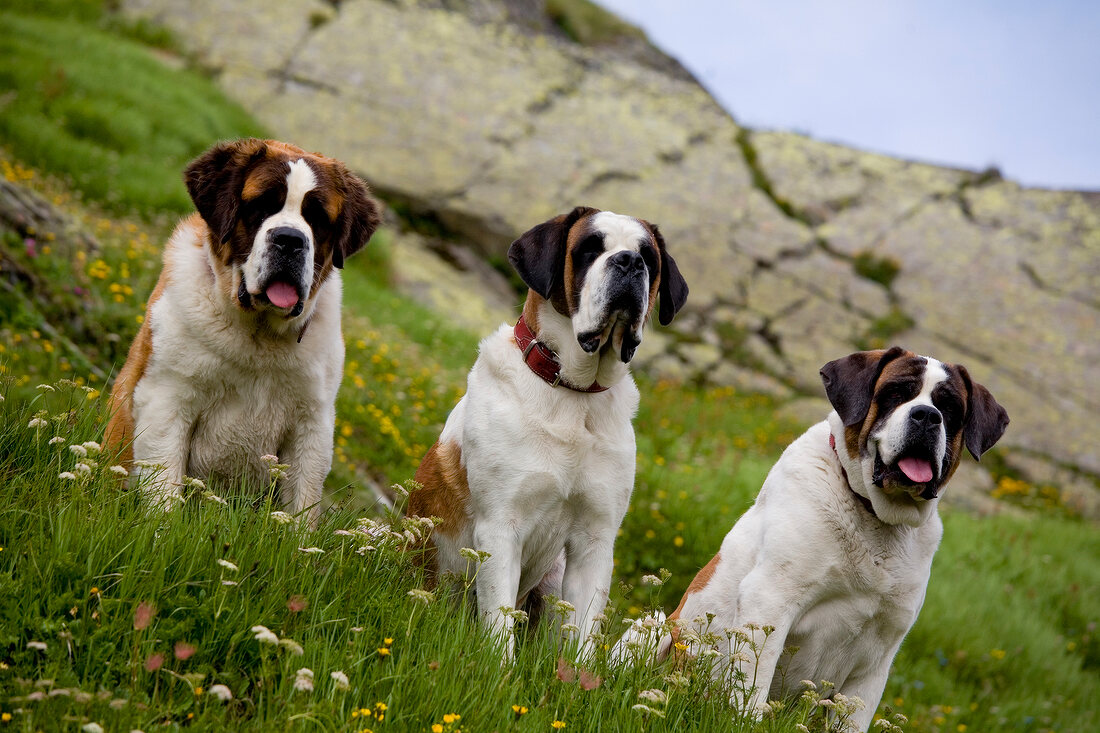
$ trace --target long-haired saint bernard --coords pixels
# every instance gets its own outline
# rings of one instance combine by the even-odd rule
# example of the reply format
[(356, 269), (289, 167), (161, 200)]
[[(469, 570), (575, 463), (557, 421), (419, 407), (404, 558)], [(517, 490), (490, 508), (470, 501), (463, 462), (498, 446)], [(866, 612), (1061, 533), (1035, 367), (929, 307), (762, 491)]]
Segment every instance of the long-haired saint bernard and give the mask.
[(280, 485), (281, 499), (291, 511), (316, 520), (324, 480), (331, 467), (336, 394), (342, 375), (344, 347), (341, 331), (341, 283), (337, 269), (366, 243), (380, 221), (379, 210), (365, 183), (335, 160), (274, 140), (245, 139), (216, 145), (190, 164), (183, 177), (198, 212), (180, 221), (165, 247), (162, 272), (148, 303), (145, 318), (112, 391), (106, 441), (142, 474), (140, 483), (154, 503), (169, 508), (180, 498), (183, 477), (250, 477), (266, 484), (272, 455), (289, 467)]
[(688, 288), (657, 227), (641, 219), (582, 206), (528, 230), (509, 248), (509, 260), (530, 289), (516, 326), (505, 325), (482, 341), (477, 359), (469, 375), (467, 393), (450, 414), (438, 441), (423, 459), (415, 478), (424, 487), (411, 495), (409, 512), (444, 519), (433, 535), (433, 568), (438, 572), (465, 573), (473, 569), (460, 551), (465, 546), (491, 554), (476, 573), (477, 604), (482, 617), (503, 643), (506, 658), (513, 654), (513, 608), (538, 612), (540, 598), (552, 593), (568, 603), (585, 652), (610, 588), (614, 541), (633, 489), (636, 447), (632, 424), (640, 395), (628, 371), (648, 319), (655, 310), (662, 325), (668, 325), (687, 300)]

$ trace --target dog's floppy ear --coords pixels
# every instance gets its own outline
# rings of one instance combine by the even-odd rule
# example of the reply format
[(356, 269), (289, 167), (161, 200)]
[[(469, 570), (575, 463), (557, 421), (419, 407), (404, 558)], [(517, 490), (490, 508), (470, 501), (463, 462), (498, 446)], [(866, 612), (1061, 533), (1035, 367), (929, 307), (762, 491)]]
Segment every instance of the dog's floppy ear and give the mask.
[(820, 373), (828, 399), (846, 426), (850, 427), (863, 422), (869, 410), (874, 391), (874, 386), (886, 365), (906, 352), (899, 347), (895, 346), (887, 350), (856, 352), (846, 357), (829, 362), (821, 368)]
[(184, 174), (184, 181), (197, 210), (216, 237), (217, 243), (224, 244), (229, 240), (237, 223), (240, 199), (247, 170), (252, 162), (263, 156), (266, 151), (266, 142), (255, 138), (250, 138), (229, 142), (219, 143), (191, 162)]
[(658, 314), (660, 325), (668, 326), (686, 302), (689, 290), (687, 285), (673, 257), (668, 253), (665, 241), (657, 226), (646, 222), (653, 234), (661, 255), (661, 279), (659, 287), (659, 297), (660, 301)]
[(509, 246), (508, 259), (525, 284), (545, 299), (551, 300), (553, 291), (560, 286), (564, 265), (568, 234), (573, 225), (582, 218), (599, 211), (591, 207), (578, 206), (568, 213), (556, 217), (534, 227), (523, 234)]
[(968, 392), (967, 416), (963, 428), (963, 436), (966, 447), (976, 460), (996, 443), (1003, 435), (1010, 421), (1006, 411), (994, 398), (987, 388), (982, 385), (972, 381), (965, 367), (956, 364)]
[(378, 203), (371, 195), (365, 182), (337, 163), (337, 171), (344, 200), (337, 229), (339, 233), (337, 240), (333, 245), (333, 263), (336, 268), (342, 268), (346, 259), (364, 247), (380, 223), (381, 217)]

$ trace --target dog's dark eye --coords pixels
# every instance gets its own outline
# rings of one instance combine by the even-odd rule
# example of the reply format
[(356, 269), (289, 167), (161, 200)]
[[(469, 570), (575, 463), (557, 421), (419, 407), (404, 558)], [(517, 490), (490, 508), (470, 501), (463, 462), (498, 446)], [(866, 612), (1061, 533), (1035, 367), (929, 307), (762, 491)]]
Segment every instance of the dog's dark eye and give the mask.
[(278, 191), (269, 191), (254, 199), (243, 203), (242, 208), (242, 218), (248, 226), (258, 227), (266, 219), (281, 210), (283, 203), (283, 194)]
[(303, 208), (303, 216), (312, 229), (314, 236), (314, 240), (318, 242), (324, 241), (328, 238), (332, 225), (327, 213), (323, 205), (318, 199), (310, 197), (306, 201)]
[(961, 402), (957, 396), (950, 392), (937, 390), (933, 393), (932, 400), (934, 404), (944, 417), (945, 426), (949, 432), (953, 432), (958, 429), (963, 417), (963, 408)]
[(578, 269), (589, 265), (597, 259), (604, 251), (603, 241), (601, 236), (594, 234), (586, 237), (574, 251), (574, 261)]
[(656, 251), (652, 246), (644, 245), (640, 248), (640, 252), (649, 274), (651, 283), (658, 272), (658, 264)]
[(882, 387), (878, 394), (878, 402), (885, 407), (893, 408), (913, 398), (916, 393), (916, 387), (915, 383), (902, 382), (893, 382)]

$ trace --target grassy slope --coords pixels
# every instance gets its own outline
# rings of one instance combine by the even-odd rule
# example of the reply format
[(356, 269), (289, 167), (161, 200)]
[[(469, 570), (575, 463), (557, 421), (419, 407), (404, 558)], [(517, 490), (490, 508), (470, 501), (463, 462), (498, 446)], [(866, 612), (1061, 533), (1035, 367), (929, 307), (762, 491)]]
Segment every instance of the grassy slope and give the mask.
[[(265, 730), (276, 721), (315, 721), (325, 730), (360, 730), (364, 719), (351, 713), (383, 700), (387, 719), (365, 724), (377, 730), (427, 729), (433, 722), (452, 730), (547, 729), (553, 719), (565, 720), (569, 729), (637, 728), (643, 714), (631, 710), (639, 690), (657, 686), (673, 693), (665, 721), (650, 721), (653, 728), (711, 729), (728, 716), (717, 699), (706, 699), (698, 676), (681, 690), (662, 678), (672, 670), (616, 675), (596, 663), (604, 682), (592, 693), (555, 679), (556, 644), (543, 636), (526, 645), (515, 671), (501, 672), (470, 617), (439, 601), (423, 610), (405, 595), (421, 581), (405, 553), (383, 547), (358, 556), (360, 540), (331, 532), (354, 524), (351, 512), (337, 507), (324, 530), (306, 537), (276, 523), (251, 499), (232, 499), (229, 507), (200, 500), (166, 519), (148, 518), (102, 464), (90, 479), (70, 483), (57, 477), (77, 462), (66, 445), (99, 438), (99, 383), (80, 366), (85, 358), (107, 370), (120, 364), (157, 271), (157, 251), (180, 201), (169, 196), (157, 204), (111, 182), (112, 156), (88, 157), (84, 177), (63, 166), (71, 137), (100, 148), (112, 131), (88, 138), (45, 122), (23, 138), (4, 130), (4, 141), (16, 159), (3, 160), (5, 176), (25, 179), (69, 210), (103, 243), (100, 252), (71, 251), (43, 236), (33, 246), (5, 234), (4, 253), (48, 282), (65, 283), (46, 304), (0, 296), (0, 366), (5, 376), (0, 407), (0, 475), (6, 497), (0, 511), (0, 708), (25, 724), (49, 727), (67, 715), (115, 727), (199, 723), (216, 730), (228, 721)], [(926, 605), (896, 664), (886, 696), (914, 719), (911, 730), (1093, 730), (1100, 661), (1094, 626), (1100, 611), (1100, 541), (1093, 526), (1049, 516), (985, 519), (950, 514)], [(774, 405), (764, 398), (643, 382), (643, 408), (638, 417), (639, 469), (635, 498), (616, 549), (617, 605), (630, 614), (655, 603), (669, 608), (753, 496), (768, 467), (795, 431), (774, 417)], [(334, 490), (408, 478), (461, 391), (477, 340), (386, 288), (384, 247), (376, 242), (346, 270), (347, 377), (339, 400), (338, 443), (331, 486)], [(11, 49), (30, 28), (64, 66), (67, 78), (84, 78), (78, 62), (63, 51), (74, 38), (99, 39), (100, 52), (125, 56), (92, 59), (118, 69), (111, 83), (124, 88), (130, 74), (203, 90), (184, 110), (141, 103), (131, 109), (176, 158), (143, 168), (144, 191), (182, 191), (177, 174), (187, 157), (214, 138), (255, 131), (253, 126), (194, 74), (165, 68), (137, 44), (121, 41), (97, 12), (63, 20), (3, 14), (0, 47)], [(103, 326), (72, 352), (41, 330), (43, 320), (70, 334), (74, 311)], [(301, 658), (262, 647), (247, 630), (257, 622), (304, 644)], [(33, 79), (20, 81), (21, 109), (44, 109), (50, 88)], [(185, 114), (223, 122), (202, 141), (188, 139)], [(663, 590), (629, 586), (662, 566), (674, 573)], [(225, 707), (194, 688), (228, 684), (237, 700)], [(60, 109), (102, 89), (64, 87), (54, 99)], [(72, 385), (45, 394), (34, 385), (62, 377), (89, 382), (90, 393)], [(299, 666), (316, 672), (314, 694), (291, 692)], [(148, 627), (135, 630), (135, 612), (144, 601), (157, 609)], [(68, 181), (43, 180), (14, 161), (32, 161)], [(349, 693), (335, 691), (328, 673), (340, 669), (352, 679)], [(178, 661), (172, 653), (177, 640), (196, 646), (194, 657)], [(26, 696), (50, 688), (70, 691), (32, 703)], [(107, 217), (101, 209), (142, 211), (141, 218)], [(764, 729), (791, 730), (801, 710)], [(32, 431), (26, 425), (42, 409), (50, 427)], [(294, 595), (305, 598), (309, 608), (294, 613), (286, 604)], [(157, 653), (165, 656), (160, 671), (145, 671)], [(28, 641), (46, 641), (45, 653), (25, 648)], [(395, 639), (388, 656), (377, 653), (387, 637)], [(45, 444), (54, 432), (66, 438), (59, 447)], [(235, 573), (215, 563), (225, 558), (241, 568)], [(320, 546), (326, 554), (302, 554), (305, 545)], [(532, 709), (517, 721), (512, 704)], [(455, 724), (441, 721), (451, 711), (464, 717)], [(99, 203), (74, 202), (73, 191)], [(87, 701), (82, 693), (110, 693)]]

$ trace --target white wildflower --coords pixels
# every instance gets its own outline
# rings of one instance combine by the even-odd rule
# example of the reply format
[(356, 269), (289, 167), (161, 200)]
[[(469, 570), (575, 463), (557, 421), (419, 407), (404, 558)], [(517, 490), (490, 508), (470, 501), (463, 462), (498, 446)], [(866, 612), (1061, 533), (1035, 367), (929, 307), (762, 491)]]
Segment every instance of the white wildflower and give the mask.
[(57, 390), (52, 385), (46, 384), (38, 384), (35, 389), (45, 392), (54, 392)]
[(657, 689), (648, 689), (639, 693), (638, 697), (643, 700), (663, 706), (667, 703), (667, 695), (663, 690)]
[(279, 639), (279, 646), (285, 649), (290, 653), (296, 656), (304, 656), (304, 650), (302, 646), (294, 640), (287, 638)]
[(59, 473), (59, 478), (65, 480), (75, 480), (78, 478), (74, 473), (67, 471)]
[(634, 711), (648, 715), (654, 715), (662, 718), (666, 717), (664, 711), (654, 708), (644, 704), (635, 704), (632, 708)]
[(265, 626), (259, 625), (251, 627), (251, 631), (254, 635), (254, 638), (260, 642), (275, 645), (279, 645), (279, 640), (277, 636)]
[(82, 445), (73, 444), (69, 446), (69, 451), (78, 457), (83, 458), (87, 457), (88, 453), (87, 449)]
[(102, 451), (102, 448), (100, 444), (94, 441), (87, 441), (82, 443), (82, 447), (86, 450), (89, 455), (96, 455)]
[(207, 490), (202, 493), (202, 497), (206, 500), (214, 502), (223, 505), (227, 505), (227, 501), (221, 497), (215, 494), (211, 491)]
[(406, 594), (415, 600), (427, 605), (431, 603), (436, 599), (433, 593), (429, 591), (421, 589), (412, 589)]
[(323, 554), (326, 552), (322, 549), (317, 547), (299, 547), (298, 550), (306, 554)]
[(196, 490), (204, 490), (206, 487), (205, 483), (201, 480), (190, 476), (185, 476), (183, 480), (183, 485)]
[(293, 517), (289, 514), (283, 511), (275, 511), (270, 513), (270, 518), (279, 524), (287, 524), (293, 521)]
[(338, 529), (334, 530), (334, 534), (340, 536), (354, 536), (355, 533), (344, 529)]
[(222, 580), (221, 583), (224, 586), (236, 586), (239, 584), (235, 581), (229, 580)]
[(481, 562), (477, 551), (468, 547), (464, 547), (460, 549), (460, 555), (469, 561), (474, 562)]
[(239, 567), (233, 563), (227, 560), (223, 559), (217, 559), (217, 564), (226, 569), (235, 572), (239, 571)]
[(83, 725), (81, 729), (84, 733), (104, 733), (104, 728), (97, 723), (93, 722), (88, 723)]
[(579, 633), (579, 627), (575, 624), (570, 623), (566, 623), (561, 625), (560, 630), (564, 633)]
[(641, 583), (644, 585), (660, 586), (663, 585), (663, 581), (658, 577), (654, 575), (644, 575), (641, 579)]
[(46, 651), (48, 647), (47, 643), (40, 641), (28, 641), (25, 648), (29, 649), (41, 651)]
[(119, 465), (113, 465), (108, 469), (113, 473), (121, 477), (125, 477), (129, 475), (129, 471), (125, 466)]
[(309, 692), (313, 691), (314, 672), (307, 668), (299, 668), (296, 673), (296, 677), (294, 683), (294, 690)]
[(564, 615), (570, 613), (575, 613), (575, 608), (572, 604), (567, 601), (563, 600), (558, 600), (555, 605), (557, 612)]
[(348, 677), (343, 671), (338, 670), (332, 672), (330, 675), (334, 682), (337, 690), (342, 691), (346, 691), (350, 689), (350, 683)]
[(65, 442), (65, 438), (61, 436), (55, 436), (48, 441), (48, 445), (54, 445)]
[(368, 552), (376, 550), (375, 546), (369, 545), (363, 545), (355, 550), (356, 554), (364, 555)]
[(800, 684), (804, 687), (810, 690), (817, 690), (817, 685), (813, 681), (808, 679), (803, 679), (805, 680), (801, 680)]
[(92, 474), (92, 470), (91, 466), (87, 463), (81, 462), (77, 462), (74, 467), (74, 473), (83, 476), (87, 476)]
[(28, 429), (35, 429), (42, 428), (47, 426), (47, 421), (42, 418), (37, 417), (31, 419), (28, 424)]
[(223, 702), (231, 700), (233, 697), (231, 690), (224, 684), (214, 684), (207, 690), (207, 694), (212, 695)]

